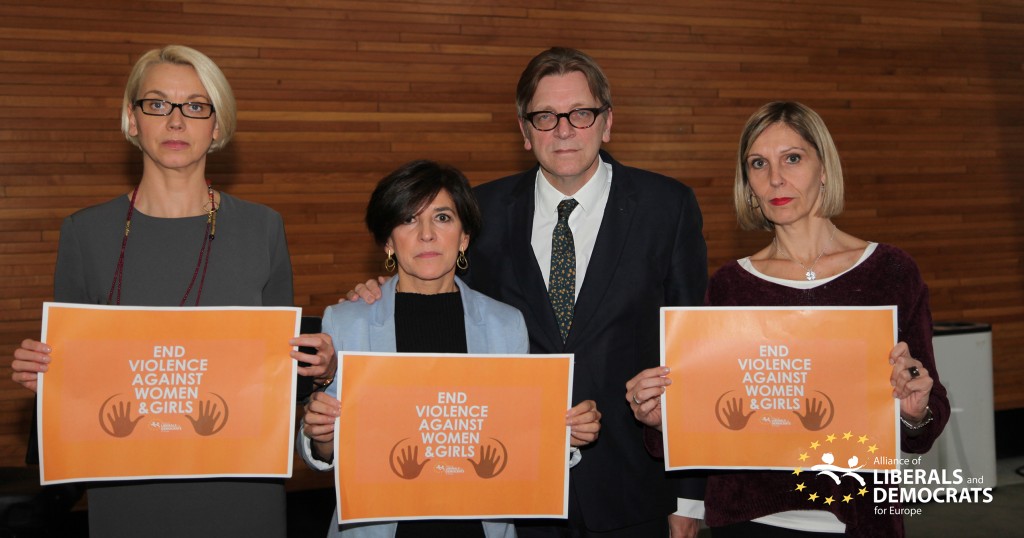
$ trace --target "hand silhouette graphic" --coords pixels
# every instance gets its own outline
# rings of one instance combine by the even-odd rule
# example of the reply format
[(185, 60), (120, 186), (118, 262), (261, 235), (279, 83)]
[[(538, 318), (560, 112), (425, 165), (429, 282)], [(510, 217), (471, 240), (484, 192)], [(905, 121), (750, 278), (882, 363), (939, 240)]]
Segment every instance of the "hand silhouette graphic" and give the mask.
[[(492, 478), (501, 472), (504, 468), (502, 460), (502, 456), (498, 454), (498, 449), (487, 445), (481, 445), (481, 449), (480, 462), (476, 462), (468, 458), (466, 460), (473, 464), (475, 470), (478, 476), (485, 479)], [(497, 465), (502, 464), (500, 468)]]
[[(829, 400), (829, 406), (826, 410), (825, 402), (814, 398), (805, 399), (806, 412), (803, 416), (797, 411), (793, 411), (800, 419), (805, 429), (812, 431), (820, 430), (827, 426), (832, 420), (832, 415), (831, 400)], [(826, 413), (828, 417), (826, 420)]]
[(107, 399), (101, 407), (100, 414), (100, 418), (101, 428), (110, 435), (121, 438), (126, 437), (132, 433), (137, 423), (144, 416), (141, 415), (133, 420), (131, 418), (131, 401), (125, 401), (112, 405), (111, 411), (107, 414), (105, 423), (103, 416), (103, 410), (108, 402), (116, 396), (116, 395)]
[(221, 414), (216, 403), (211, 400), (205, 402), (199, 401), (198, 418), (194, 418), (190, 415), (186, 415), (192, 424), (196, 433), (203, 436), (208, 436), (218, 432), (221, 429), (217, 426), (221, 416)]
[(420, 463), (417, 462), (418, 458), (418, 446), (412, 446), (410, 445), (402, 450), (396, 462), (400, 468), (396, 470), (393, 464), (391, 469), (403, 479), (413, 479), (419, 476), (423, 468), (430, 460), (429, 458)]
[(726, 402), (726, 406), (722, 410), (727, 423), (727, 428), (733, 430), (741, 430), (746, 426), (750, 418), (754, 414), (754, 410), (744, 416), (743, 412), (743, 398), (733, 398)]

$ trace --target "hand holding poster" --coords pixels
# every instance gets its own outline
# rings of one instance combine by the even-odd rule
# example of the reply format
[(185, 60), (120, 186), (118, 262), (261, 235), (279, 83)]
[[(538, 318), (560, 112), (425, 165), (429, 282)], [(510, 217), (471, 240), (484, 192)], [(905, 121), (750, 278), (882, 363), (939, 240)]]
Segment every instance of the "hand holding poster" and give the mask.
[(40, 376), (38, 406), (40, 470), (42, 484), (79, 481), (230, 476), (291, 476), (296, 362), (290, 359), (288, 341), (298, 333), (300, 310), (296, 308), (174, 308), (118, 307), (45, 303), (42, 338), (52, 349), (50, 369)]
[(662, 308), (662, 365), (670, 367), (672, 383), (662, 397), (665, 461), (667, 470), (692, 468), (813, 469), (848, 472), (895, 468), (899, 448), (898, 403), (892, 396), (888, 355), (895, 343), (895, 307), (769, 308), (703, 308)]
[(567, 517), (567, 504), (569, 435), (564, 413), (570, 406), (572, 370), (571, 356), (467, 356), (463, 355), (343, 354), (339, 359), (341, 414), (336, 424), (335, 447), (339, 523), (431, 518), (482, 519), (505, 517)]

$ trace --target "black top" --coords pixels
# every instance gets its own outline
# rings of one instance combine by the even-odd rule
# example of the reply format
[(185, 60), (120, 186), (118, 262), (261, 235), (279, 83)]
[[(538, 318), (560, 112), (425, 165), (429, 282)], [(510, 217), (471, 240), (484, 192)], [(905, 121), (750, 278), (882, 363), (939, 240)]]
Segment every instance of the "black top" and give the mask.
[[(458, 291), (433, 295), (425, 295), (410, 293), (397, 293), (395, 297), (395, 315), (396, 351), (401, 352), (432, 353), (468, 353), (463, 307), (460, 295)], [(417, 538), (484, 537), (482, 522), (478, 520), (436, 520), (432, 521), (402, 521), (397, 524), (396, 538)]]
[(463, 307), (459, 291), (429, 295), (410, 293), (395, 293), (395, 314), (396, 350), (400, 352), (429, 353), (468, 353)]

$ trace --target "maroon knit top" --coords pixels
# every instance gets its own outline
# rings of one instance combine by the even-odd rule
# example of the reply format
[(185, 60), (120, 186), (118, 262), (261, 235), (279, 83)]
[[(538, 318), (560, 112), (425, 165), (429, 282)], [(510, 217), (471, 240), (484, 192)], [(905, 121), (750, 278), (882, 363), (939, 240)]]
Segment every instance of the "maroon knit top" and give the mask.
[[(929, 404), (934, 420), (922, 429), (913, 432), (902, 427), (901, 448), (906, 453), (925, 453), (944, 429), (950, 413), (946, 390), (940, 382), (935, 364), (932, 345), (932, 324), (927, 288), (913, 259), (905, 252), (893, 246), (878, 244), (873, 252), (858, 265), (830, 280), (810, 289), (801, 289), (774, 282), (750, 272), (734, 260), (720, 268), (709, 281), (705, 304), (711, 306), (864, 306), (897, 305), (898, 340), (908, 343), (911, 356), (920, 361), (934, 379)], [(812, 509), (805, 496), (793, 494), (794, 483), (792, 473), (776, 471), (745, 471), (725, 473), (714, 472), (708, 478), (705, 496), (705, 518), (708, 525), (714, 527), (747, 521), (778, 512)], [(876, 515), (874, 501), (870, 494), (851, 503), (836, 502), (819, 508), (829, 510), (847, 525), (847, 536), (904, 536), (903, 524), (900, 515), (891, 515), (886, 503), (878, 504), (881, 515)], [(660, 432), (645, 431), (645, 443), (654, 455), (662, 452)], [(873, 491), (872, 474), (864, 474), (868, 490)]]

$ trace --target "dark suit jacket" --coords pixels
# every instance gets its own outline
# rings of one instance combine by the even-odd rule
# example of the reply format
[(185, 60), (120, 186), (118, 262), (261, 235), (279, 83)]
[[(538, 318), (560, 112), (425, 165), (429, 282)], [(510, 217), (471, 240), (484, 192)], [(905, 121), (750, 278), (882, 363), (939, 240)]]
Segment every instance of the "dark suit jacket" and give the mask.
[(583, 460), (571, 471), (571, 486), (580, 504), (587, 529), (604, 531), (653, 520), (675, 511), (675, 496), (702, 498), (702, 482), (697, 492), (680, 491), (679, 484), (666, 478), (662, 462), (651, 457), (643, 447), (642, 432), (625, 399), (625, 382), (642, 370), (660, 364), (659, 307), (701, 305), (707, 281), (706, 245), (702, 233), (702, 217), (692, 190), (675, 179), (622, 165), (602, 151), (601, 157), (614, 168), (609, 198), (591, 260), (577, 299), (571, 332), (563, 345), (531, 243), (536, 169), (479, 186), (475, 190), (484, 217), (483, 231), (471, 242), (468, 280), (474, 289), (519, 309), (525, 317), (532, 353), (575, 353), (574, 402), (595, 399), (603, 416), (600, 440), (583, 449)]

